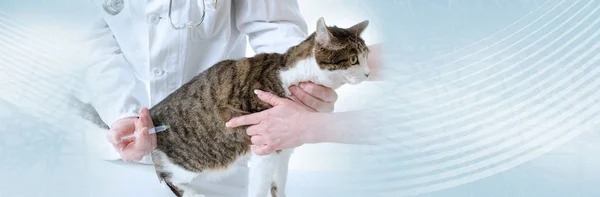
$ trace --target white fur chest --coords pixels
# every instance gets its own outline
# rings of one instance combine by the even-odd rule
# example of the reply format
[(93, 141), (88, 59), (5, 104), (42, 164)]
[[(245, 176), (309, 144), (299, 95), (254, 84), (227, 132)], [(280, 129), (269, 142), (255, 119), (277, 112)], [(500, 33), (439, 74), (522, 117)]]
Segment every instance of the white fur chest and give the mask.
[(297, 85), (302, 82), (312, 82), (316, 84), (322, 85), (333, 89), (337, 89), (344, 84), (343, 78), (337, 75), (335, 71), (321, 70), (314, 56), (309, 57), (309, 58), (299, 61), (291, 68), (287, 70), (281, 71), (279, 75), (282, 82), (282, 86), (285, 90), (286, 96), (290, 96), (291, 94), (289, 90), (289, 86)]

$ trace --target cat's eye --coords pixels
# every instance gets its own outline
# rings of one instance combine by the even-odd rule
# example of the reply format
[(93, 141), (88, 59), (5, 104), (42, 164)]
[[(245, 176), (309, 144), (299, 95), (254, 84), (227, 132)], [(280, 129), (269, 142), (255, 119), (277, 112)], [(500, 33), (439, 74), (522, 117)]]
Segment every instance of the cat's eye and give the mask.
[(351, 56), (349, 62), (350, 60), (351, 65), (354, 65), (358, 63), (358, 59), (357, 56)]

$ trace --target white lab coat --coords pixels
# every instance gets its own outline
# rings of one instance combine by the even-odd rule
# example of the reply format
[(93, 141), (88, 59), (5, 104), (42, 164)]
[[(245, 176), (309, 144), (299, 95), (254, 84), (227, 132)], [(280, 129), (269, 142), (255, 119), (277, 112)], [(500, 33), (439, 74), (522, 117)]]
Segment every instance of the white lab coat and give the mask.
[[(246, 34), (249, 42), (256, 53), (267, 52), (283, 52), (306, 38), (306, 24), (299, 10), (297, 0), (220, 0), (215, 11), (212, 5), (216, 0), (205, 0), (207, 4), (206, 18), (201, 26), (192, 29), (176, 30), (172, 28), (167, 17), (169, 0), (153, 1), (126, 0), (124, 8), (118, 15), (105, 14), (103, 19), (96, 25), (94, 41), (95, 53), (101, 53), (102, 57), (88, 68), (85, 78), (92, 104), (98, 112), (103, 121), (109, 125), (123, 117), (136, 116), (141, 106), (151, 107), (191, 78), (220, 60), (245, 57)], [(173, 21), (180, 24), (185, 21), (197, 21), (200, 17), (198, 13), (187, 14), (194, 6), (176, 4), (174, 0)], [(96, 0), (100, 10), (104, 0)], [(155, 16), (163, 17), (157, 20)]]
[[(269, 52), (283, 52), (290, 47), (299, 43), (307, 37), (307, 29), (306, 24), (300, 12), (298, 3), (294, 0), (219, 0), (215, 8), (215, 0), (206, 0), (206, 14), (204, 22), (198, 27), (179, 30), (172, 28), (168, 16), (169, 0), (125, 0), (124, 8), (116, 16), (103, 11), (103, 17), (95, 24), (90, 41), (94, 48), (93, 54), (95, 61), (87, 68), (84, 78), (88, 101), (96, 110), (103, 121), (108, 125), (124, 117), (137, 116), (140, 107), (152, 107), (193, 77), (217, 62), (226, 59), (233, 59), (245, 57), (247, 37), (251, 46), (256, 53)], [(173, 0), (173, 23), (181, 24), (187, 21), (199, 21), (202, 8), (202, 2)], [(105, 0), (94, 0), (101, 11)], [(113, 151), (113, 156), (119, 155), (111, 148), (105, 151)], [(146, 156), (145, 163), (150, 162)], [(103, 138), (99, 140), (108, 142)]]

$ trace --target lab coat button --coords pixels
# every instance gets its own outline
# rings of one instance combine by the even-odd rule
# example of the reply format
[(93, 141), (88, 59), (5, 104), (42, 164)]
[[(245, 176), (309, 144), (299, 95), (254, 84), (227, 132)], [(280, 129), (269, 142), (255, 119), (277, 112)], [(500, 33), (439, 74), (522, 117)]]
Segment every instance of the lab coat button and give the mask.
[(152, 24), (157, 24), (160, 20), (161, 18), (157, 15), (150, 15), (148, 19), (148, 22)]
[(116, 15), (120, 13), (123, 9), (124, 8), (124, 4), (123, 0), (105, 0), (103, 4), (103, 9), (108, 13), (111, 15)]
[(164, 73), (165, 72), (161, 69), (157, 68), (155, 68), (153, 72), (154, 72), (154, 76), (157, 77), (161, 77)]

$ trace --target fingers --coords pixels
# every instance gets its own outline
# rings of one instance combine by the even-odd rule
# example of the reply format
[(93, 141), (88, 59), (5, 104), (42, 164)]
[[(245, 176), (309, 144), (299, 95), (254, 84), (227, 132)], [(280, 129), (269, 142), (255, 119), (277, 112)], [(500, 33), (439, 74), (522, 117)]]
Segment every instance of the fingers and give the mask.
[(107, 139), (112, 145), (114, 149), (118, 152), (121, 157), (124, 157), (125, 149), (129, 143), (130, 145), (134, 140), (134, 138), (124, 139), (126, 140), (121, 140), (121, 136), (122, 137), (124, 133), (116, 130), (110, 130), (107, 135)]
[[(122, 158), (126, 158), (125, 153), (125, 149), (127, 146), (129, 144), (134, 140), (132, 139), (121, 140), (122, 137), (129, 134), (132, 134), (135, 129), (134, 123), (135, 125), (134, 119), (138, 119), (136, 118), (125, 118), (127, 119), (123, 119), (116, 122), (107, 133), (106, 137), (108, 141), (112, 144), (113, 148), (118, 152), (121, 157)], [(125, 160), (127, 159), (122, 159)]]
[(138, 162), (142, 160), (142, 159), (145, 155), (140, 154), (139, 152), (127, 151), (125, 152), (124, 152), (122, 156), (122, 160), (128, 162)]
[(122, 137), (133, 133), (135, 129), (135, 125), (137, 118), (126, 118), (121, 120), (120, 120), (111, 127), (107, 134), (107, 139), (111, 144), (115, 145), (123, 142), (121, 140)]
[(150, 153), (152, 145), (151, 138), (149, 133), (149, 129), (146, 127), (144, 128), (143, 128), (135, 142), (136, 149), (140, 151), (143, 155), (146, 155)]
[(300, 104), (302, 106), (309, 111), (314, 112), (318, 112), (318, 110), (312, 108), (304, 103), (297, 97), (292, 95), (292, 97), (296, 103)]
[(108, 141), (112, 144), (115, 145), (122, 143), (121, 139), (124, 135), (120, 132), (116, 130), (112, 129), (110, 130), (109, 130), (106, 136)]
[(266, 130), (265, 129), (264, 126), (263, 126), (259, 124), (258, 125), (254, 125), (247, 128), (246, 130), (246, 134), (250, 136), (259, 135), (261, 131), (262, 132)]
[(275, 147), (270, 145), (266, 145), (264, 146), (253, 146), (252, 148), (253, 152), (254, 152), (258, 155), (266, 155), (274, 151), (275, 151)]
[(308, 82), (304, 82), (299, 84), (299, 87), (303, 90), (302, 92), (307, 94), (313, 97), (323, 101), (326, 102), (333, 102), (337, 101), (338, 97), (337, 93), (333, 90), (327, 87)]
[(331, 112), (333, 111), (335, 101), (339, 98), (336, 92), (329, 88), (319, 85), (312, 83), (300, 83), (300, 86), (293, 86), (289, 88), (295, 98), (303, 104), (315, 111), (322, 112)]
[(367, 62), (367, 64), (370, 70), (370, 77), (367, 79), (370, 81), (375, 81), (380, 80), (379, 71), (383, 61), (381, 55), (382, 53), (380, 44), (374, 44), (376, 45), (372, 45), (368, 46), (370, 51), (369, 56)]
[(139, 122), (140, 124), (138, 128), (147, 127), (149, 128), (154, 127), (152, 121), (148, 108), (145, 108), (145, 107), (140, 110), (140, 115)]
[(126, 142), (121, 142), (119, 138), (119, 141), (115, 141), (115, 138), (110, 134), (108, 134), (107, 137), (108, 140), (119, 154), (122, 156), (123, 156), (124, 149), (126, 145), (126, 144), (131, 143), (131, 140), (129, 140)]
[(261, 100), (265, 102), (271, 104), (269, 105), (276, 106), (282, 104), (288, 100), (281, 98), (269, 92), (267, 92), (259, 90), (255, 90), (255, 92)]
[[(109, 141), (118, 152), (124, 161), (139, 161), (151, 152), (156, 143), (156, 139), (154, 135), (149, 135), (149, 128), (154, 126), (153, 125), (148, 108), (142, 108), (140, 111), (140, 118), (128, 118), (120, 120), (116, 123), (112, 129), (108, 132), (107, 137)], [(123, 136), (134, 134), (137, 129), (138, 136), (133, 138), (122, 140)]]
[[(148, 131), (145, 132), (141, 132), (139, 138), (144, 140), (143, 142), (139, 142), (144, 148), (145, 154), (149, 154), (154, 147), (156, 147), (156, 135), (152, 134), (151, 136)], [(148, 128), (153, 128), (154, 126), (150, 113), (148, 108), (145, 107), (140, 110), (140, 117), (138, 121), (138, 125), (140, 126), (136, 128), (147, 128), (147, 130), (149, 130)]]
[[(234, 118), (230, 120), (226, 123), (226, 127), (231, 128), (233, 128), (245, 125), (251, 125), (258, 124), (265, 118), (267, 111), (264, 111), (260, 112), (247, 115)], [(271, 93), (259, 90), (255, 90), (255, 92), (259, 98), (260, 99), (265, 102), (273, 106), (275, 106), (280, 105), (286, 102), (292, 102), (287, 99), (281, 98)]]
[(310, 110), (311, 111), (326, 111), (325, 106), (327, 106), (330, 104), (310, 95), (306, 92), (296, 86), (293, 86), (289, 88), (294, 98), (298, 98), (296, 100), (302, 104), (307, 106)]
[(259, 112), (257, 113), (251, 114), (234, 118), (232, 119), (226, 123), (226, 127), (231, 128), (233, 128), (245, 125), (251, 125), (258, 124), (261, 122), (263, 115), (264, 117), (263, 112)]
[(146, 127), (140, 130), (138, 135), (133, 142), (125, 142), (115, 146), (119, 152), (123, 160), (128, 162), (131, 161), (138, 162), (145, 156), (151, 153), (153, 146), (154, 148), (155, 141), (153, 141), (153, 137), (149, 133), (149, 129)]
[(128, 150), (129, 151), (123, 151), (121, 154), (122, 160), (126, 162), (139, 162), (143, 157), (142, 155), (136, 152)]
[(149, 131), (147, 127), (143, 127), (139, 132), (139, 134), (133, 143), (128, 144), (126, 148), (124, 160), (140, 161), (144, 156), (149, 154), (151, 150), (151, 143), (150, 138)]
[(252, 136), (251, 139), (252, 144), (257, 145), (262, 145), (266, 144), (266, 142), (264, 138), (265, 137), (263, 137), (259, 135), (254, 135), (256, 136)]

